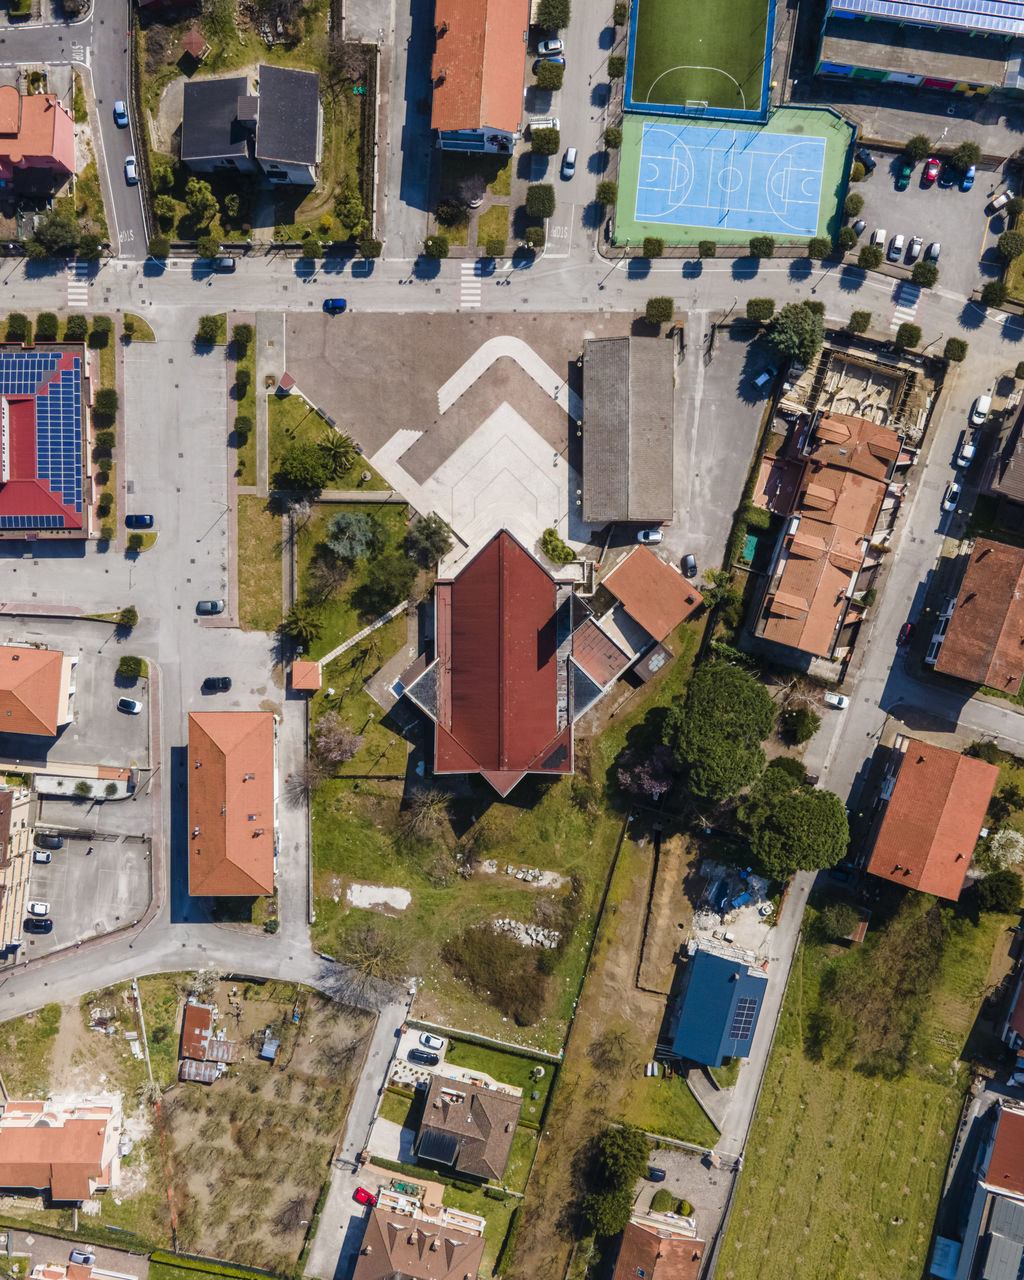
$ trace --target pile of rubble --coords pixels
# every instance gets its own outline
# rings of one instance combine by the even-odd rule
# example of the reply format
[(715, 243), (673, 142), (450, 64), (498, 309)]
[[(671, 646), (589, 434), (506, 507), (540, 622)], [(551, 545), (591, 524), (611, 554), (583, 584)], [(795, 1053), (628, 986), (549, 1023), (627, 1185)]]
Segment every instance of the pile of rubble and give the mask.
[(492, 921), (492, 928), (497, 932), (505, 932), (511, 934), (522, 946), (535, 946), (550, 949), (557, 947), (560, 941), (560, 933), (554, 930), (544, 928), (540, 926), (530, 925), (508, 918), (500, 918)]

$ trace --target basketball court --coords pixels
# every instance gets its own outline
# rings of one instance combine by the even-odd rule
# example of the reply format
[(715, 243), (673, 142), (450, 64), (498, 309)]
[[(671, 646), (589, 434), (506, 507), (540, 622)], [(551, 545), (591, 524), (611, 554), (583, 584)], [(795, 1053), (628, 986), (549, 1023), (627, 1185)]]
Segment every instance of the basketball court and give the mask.
[(826, 151), (826, 138), (720, 127), (687, 125), (644, 121), (640, 143), (635, 218), (637, 224), (665, 224), (725, 231), (811, 237), (817, 235)]

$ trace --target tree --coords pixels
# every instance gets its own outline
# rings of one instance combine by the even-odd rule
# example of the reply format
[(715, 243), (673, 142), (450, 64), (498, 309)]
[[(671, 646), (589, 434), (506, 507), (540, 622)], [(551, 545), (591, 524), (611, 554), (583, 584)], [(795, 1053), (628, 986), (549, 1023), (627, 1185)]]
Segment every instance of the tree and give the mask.
[(805, 303), (787, 303), (770, 321), (766, 330), (766, 339), (782, 356), (796, 359), (806, 366), (810, 365), (824, 342), (824, 327), (821, 315)]
[(864, 165), (856, 160), (851, 167), (850, 178), (850, 182), (859, 182), (864, 180), (866, 173)]
[(157, 195), (154, 199), (154, 211), (162, 226), (169, 227), (173, 224), (177, 214), (177, 205), (172, 196), (164, 193)]
[(26, 252), (30, 258), (69, 257), (74, 254), (80, 243), (80, 229), (75, 217), (55, 207), (40, 218), (32, 235), (26, 243)]
[(436, 789), (429, 788), (416, 791), (402, 809), (400, 815), (400, 823), (407, 833), (419, 839), (435, 839), (444, 825), (449, 819), (449, 794)]
[(435, 564), (452, 549), (451, 529), (439, 514), (429, 512), (410, 526), (405, 539), (406, 553), (424, 567)]
[(335, 556), (350, 563), (378, 552), (382, 548), (384, 533), (379, 521), (371, 513), (357, 512), (339, 512), (328, 521), (326, 529), (326, 543)]
[(570, 0), (540, 0), (538, 7), (536, 20), (539, 26), (558, 30), (563, 29), (569, 25), (570, 17)]
[(368, 226), (365, 208), (357, 185), (352, 178), (347, 177), (335, 205), (335, 212), (338, 220), (351, 236), (359, 238)]
[(720, 800), (737, 794), (760, 774), (764, 767), (765, 759), (761, 744), (771, 731), (775, 716), (775, 706), (765, 688), (748, 672), (725, 661), (713, 660), (698, 667), (690, 681), (684, 702), (673, 706), (665, 717), (665, 740), (673, 749), (680, 766), (687, 771), (690, 787), (700, 799)]
[(672, 298), (663, 296), (658, 296), (647, 299), (645, 311), (645, 319), (649, 324), (658, 325), (671, 321), (674, 314), (674, 303)]
[(713, 259), (716, 257), (717, 245), (715, 241), (711, 240), (701, 240), (698, 244), (698, 254), (700, 259)]
[(216, 237), (208, 234), (199, 237), (197, 245), (197, 252), (199, 257), (205, 259), (210, 259), (215, 257), (219, 254), (220, 244)]
[(1024, 198), (1018, 195), (1011, 197), (1006, 206), (1007, 217), (1018, 218), (1024, 211)]
[(91, 784), (86, 779), (81, 779), (75, 784), (74, 791), (75, 795), (84, 798), (91, 797), (93, 788)]
[(607, 179), (597, 183), (596, 194), (596, 202), (602, 206), (614, 205), (617, 200), (617, 182)]
[(1017, 258), (1024, 254), (1024, 232), (1012, 229), (1001, 233), (997, 242), (997, 247), (1000, 254), (1009, 261)]
[(771, 319), (775, 311), (775, 303), (773, 299), (767, 298), (749, 298), (746, 304), (746, 313), (747, 319), (764, 324)]
[(114, 431), (108, 429), (96, 432), (94, 454), (97, 457), (104, 457), (109, 458), (116, 443), (116, 437)]
[(535, 71), (535, 80), (537, 88), (546, 91), (556, 91), (562, 88), (564, 77), (564, 67), (551, 61), (541, 61)]
[(998, 279), (993, 279), (985, 283), (981, 290), (980, 301), (985, 307), (1000, 307), (1005, 303), (1007, 295), (1007, 287), (1003, 281)]
[(229, 218), (233, 220), (239, 218), (240, 208), (240, 198), (237, 192), (232, 191), (226, 194), (224, 198), (224, 209)]
[(862, 246), (858, 256), (858, 266), (866, 270), (878, 269), (883, 260), (883, 252), (881, 246), (869, 243)]
[(1004, 828), (993, 835), (989, 844), (989, 854), (1001, 869), (1019, 864), (1024, 858), (1024, 835), (1011, 828)]
[(89, 345), (94, 348), (102, 348), (108, 346), (113, 330), (113, 323), (110, 317), (106, 315), (98, 315), (93, 318), (89, 340)]
[(231, 336), (235, 354), (238, 359), (244, 357), (254, 337), (253, 325), (246, 323), (233, 325)]
[(664, 252), (664, 239), (660, 237), (644, 237), (642, 247), (642, 257), (653, 259), (662, 257)]
[(297, 601), (291, 608), (281, 624), (281, 629), (284, 634), (306, 646), (318, 638), (322, 632), (324, 624), (323, 616), (318, 606), (310, 602)]
[(65, 326), (65, 341), (84, 341), (88, 335), (88, 322), (87, 317), (78, 314), (69, 316)]
[(391, 551), (373, 561), (371, 577), (359, 590), (359, 603), (364, 612), (373, 616), (380, 616), (408, 597), (416, 577), (417, 570), (414, 562), (401, 551)]
[(160, 234), (151, 237), (148, 244), (148, 256), (156, 260), (162, 260), (167, 258), (170, 253), (170, 239), (165, 235)]
[(55, 341), (59, 330), (58, 318), (55, 313), (44, 312), (37, 315), (35, 323), (35, 341)]
[(400, 922), (396, 920), (387, 923), (383, 921), (368, 924), (346, 935), (338, 949), (338, 959), (366, 978), (391, 982), (400, 977), (407, 962), (407, 952), (406, 934)]
[(914, 264), (911, 277), (912, 283), (921, 287), (930, 288), (936, 284), (939, 273), (937, 265), (931, 261), (919, 261)]
[(857, 927), (860, 921), (860, 914), (850, 903), (835, 900), (827, 903), (818, 915), (818, 924), (824, 937), (831, 939), (843, 939), (849, 937)]
[(560, 133), (558, 128), (551, 128), (531, 129), (531, 152), (543, 156), (550, 156), (556, 154), (560, 147)]
[(930, 155), (932, 148), (931, 140), (923, 134), (918, 134), (911, 137), (906, 144), (903, 153), (912, 164), (918, 164)]
[(968, 344), (965, 340), (953, 337), (948, 339), (945, 344), (943, 354), (945, 359), (952, 362), (962, 362), (966, 357), (968, 349)]
[(845, 853), (849, 839), (847, 815), (841, 801), (833, 793), (816, 789), (790, 776), (785, 770), (769, 766), (737, 811), (748, 831), (752, 849), (766, 875), (783, 880), (797, 870), (815, 870), (834, 865)]
[(656, 801), (671, 787), (675, 775), (673, 755), (670, 748), (663, 743), (655, 745), (650, 751), (628, 750), (621, 755), (617, 769), (617, 779), (620, 787), (627, 793), (647, 800)]
[(96, 392), (94, 400), (94, 412), (100, 418), (109, 421), (115, 418), (119, 408), (119, 396), (115, 388), (102, 388)]
[(853, 312), (848, 323), (847, 327), (851, 333), (857, 334), (861, 334), (867, 331), (870, 326), (872, 315), (870, 311), (857, 310)]
[(128, 552), (140, 552), (143, 548), (145, 539), (143, 534), (139, 532), (133, 532), (128, 536), (127, 547)]
[(612, 80), (621, 78), (625, 75), (626, 61), (625, 56), (620, 54), (614, 54), (609, 56), (607, 66), (609, 79)]
[(553, 185), (549, 183), (530, 184), (526, 191), (525, 206), (527, 213), (530, 217), (549, 218), (555, 211), (555, 194)]
[(101, 255), (103, 244), (101, 237), (94, 233), (89, 232), (81, 235), (76, 257), (83, 261), (97, 261)]
[(246, 439), (253, 428), (253, 421), (250, 415), (241, 415), (236, 415), (234, 422), (234, 430), (242, 442)]
[(200, 317), (195, 338), (196, 343), (200, 345), (215, 345), (219, 334), (219, 324), (218, 317), (214, 315), (205, 315)]
[(315, 602), (325, 602), (333, 597), (346, 581), (349, 575), (349, 564), (337, 556), (329, 548), (323, 547), (316, 552), (310, 562), (308, 570), (308, 596)]
[(336, 711), (330, 710), (320, 716), (315, 725), (312, 736), (314, 750), (321, 759), (334, 765), (344, 764), (353, 758), (363, 746), (364, 738), (347, 726)]
[(312, 493), (318, 493), (326, 487), (331, 477), (327, 462), (319, 445), (311, 441), (296, 441), (287, 446), (274, 481), (279, 489)]
[(500, 236), (488, 236), (485, 243), (484, 248), (486, 256), (492, 258), (496, 258), (505, 256), (507, 249), (507, 244), (506, 239)]
[(632, 1203), (633, 1197), (631, 1188), (624, 1187), (615, 1189), (592, 1192), (585, 1196), (582, 1205), (582, 1212), (591, 1232), (596, 1236), (609, 1237), (621, 1234), (628, 1225), (632, 1211)]
[(206, 227), (210, 225), (219, 212), (219, 206), (209, 183), (193, 175), (188, 181), (185, 188), (185, 205), (198, 227)]
[(628, 5), (626, 0), (617, 0), (613, 7), (613, 23), (617, 26), (621, 26), (625, 24), (628, 14)]
[(853, 248), (857, 242), (857, 234), (851, 226), (843, 226), (838, 230), (836, 241), (836, 247), (843, 253), (847, 252)]
[(955, 148), (950, 157), (950, 163), (953, 168), (963, 172), (972, 165), (978, 165), (982, 158), (982, 151), (980, 145), (970, 140), (961, 143)]
[(1019, 910), (1022, 898), (1022, 882), (1019, 874), (1009, 867), (992, 873), (976, 883), (975, 894), (978, 906), (981, 911), (1009, 914)]
[(855, 218), (863, 210), (864, 200), (863, 196), (858, 193), (849, 193), (844, 201), (843, 212), (845, 216)]
[(819, 730), (821, 723), (821, 718), (816, 712), (805, 706), (798, 707), (790, 706), (785, 709), (781, 717), (783, 729), (790, 735), (795, 743), (800, 744), (809, 740)]
[(335, 480), (345, 475), (354, 466), (358, 456), (354, 443), (348, 435), (330, 427), (321, 438), (320, 445), (330, 472), (331, 478)]
[(899, 327), (893, 340), (896, 348), (903, 350), (912, 348), (920, 344), (922, 334), (920, 326), (905, 321)]
[(424, 255), (429, 258), (436, 259), (447, 259), (449, 252), (449, 242), (446, 236), (440, 235), (433, 235), (427, 237), (424, 243)]
[(556, 564), (565, 564), (572, 563), (576, 558), (576, 552), (560, 536), (554, 526), (543, 529), (540, 542), (542, 552)]
[(758, 235), (751, 238), (749, 242), (749, 253), (751, 257), (758, 259), (769, 259), (774, 256), (775, 246), (774, 237), (767, 235)]
[(533, 249), (542, 249), (546, 242), (546, 235), (544, 226), (530, 226), (525, 229), (524, 234), (524, 240), (527, 246)]
[(808, 257), (814, 260), (821, 260), (828, 257), (833, 251), (833, 246), (831, 241), (825, 237), (814, 237), (809, 240), (807, 248), (808, 250)]
[(611, 149), (620, 149), (622, 140), (622, 129), (618, 126), (607, 126), (604, 131), (603, 138), (606, 148)]
[(309, 236), (304, 240), (302, 248), (302, 255), (304, 259), (313, 260), (322, 256), (322, 247), (318, 238), (314, 236)]
[(127, 606), (120, 611), (117, 621), (117, 625), (122, 629), (130, 630), (138, 624), (139, 616), (135, 606)]
[(140, 657), (132, 655), (123, 655), (119, 660), (117, 668), (117, 676), (126, 680), (136, 680), (142, 676), (143, 670), (143, 661)]
[(608, 1126), (598, 1137), (595, 1148), (595, 1174), (602, 1184), (609, 1188), (624, 1187), (631, 1191), (634, 1183), (646, 1172), (649, 1155), (649, 1145), (643, 1130), (633, 1124), (624, 1124), (620, 1126)]
[(371, 260), (379, 258), (382, 252), (383, 244), (381, 240), (370, 237), (365, 237), (359, 241), (359, 249), (363, 258), (367, 260)]

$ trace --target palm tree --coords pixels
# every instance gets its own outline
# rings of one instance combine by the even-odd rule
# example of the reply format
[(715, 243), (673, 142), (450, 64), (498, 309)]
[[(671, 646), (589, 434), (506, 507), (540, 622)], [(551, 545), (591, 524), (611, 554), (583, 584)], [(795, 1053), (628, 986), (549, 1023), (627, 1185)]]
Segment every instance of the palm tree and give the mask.
[(294, 604), (282, 623), (281, 628), (284, 633), (305, 646), (319, 637), (323, 629), (324, 621), (319, 607), (307, 602), (299, 601)]
[(358, 455), (350, 436), (332, 429), (326, 432), (321, 442), (324, 455), (333, 478), (337, 478), (351, 469)]

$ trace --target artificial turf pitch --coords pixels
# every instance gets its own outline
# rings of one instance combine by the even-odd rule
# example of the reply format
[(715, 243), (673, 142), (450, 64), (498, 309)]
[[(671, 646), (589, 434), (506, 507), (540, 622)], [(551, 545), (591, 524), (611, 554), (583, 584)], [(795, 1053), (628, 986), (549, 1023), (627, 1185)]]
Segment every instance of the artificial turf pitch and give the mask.
[(684, 0), (633, 0), (638, 6), (633, 58), (632, 102), (683, 106), (689, 101), (706, 101), (709, 109), (724, 108), (754, 111), (760, 108), (768, 17), (771, 0)]

